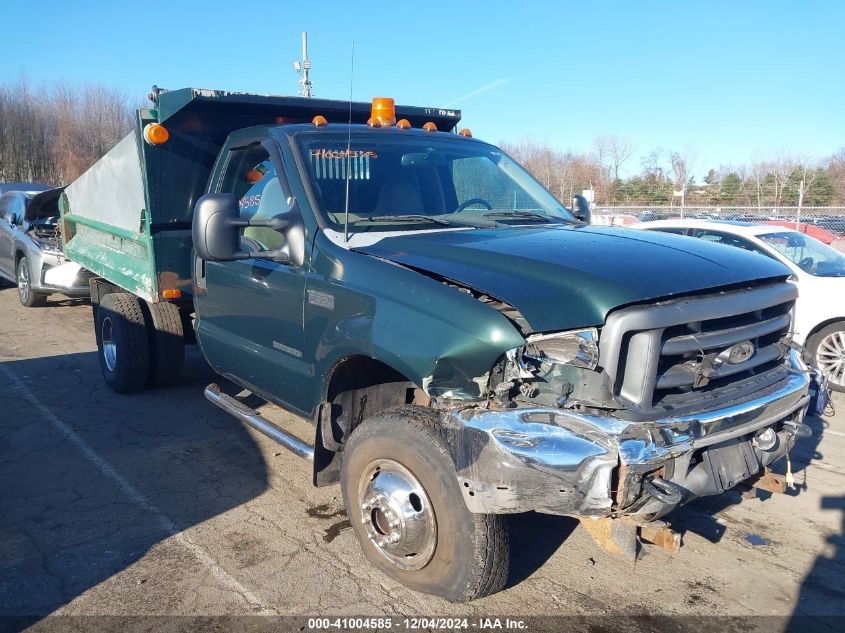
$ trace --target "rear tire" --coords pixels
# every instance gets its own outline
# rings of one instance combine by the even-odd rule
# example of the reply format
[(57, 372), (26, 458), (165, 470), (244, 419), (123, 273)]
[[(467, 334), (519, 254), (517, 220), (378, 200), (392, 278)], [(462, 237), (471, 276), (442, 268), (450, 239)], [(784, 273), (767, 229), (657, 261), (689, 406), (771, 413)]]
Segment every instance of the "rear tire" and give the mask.
[(101, 299), (96, 316), (95, 324), (100, 366), (104, 378), (109, 387), (117, 393), (127, 393), (141, 390), (147, 385), (150, 366), (150, 347), (145, 316), (138, 298), (131, 293), (109, 293)]
[(16, 278), (20, 303), (26, 307), (40, 307), (45, 305), (47, 301), (47, 295), (37, 292), (32, 288), (31, 277), (31, 272), (27, 256), (22, 256), (18, 263), (16, 271)]
[(149, 313), (150, 355), (149, 386), (159, 388), (169, 386), (176, 383), (180, 379), (184, 364), (184, 350), (185, 342), (181, 314), (177, 306), (171, 303), (164, 302), (160, 303), (146, 303), (145, 307)]
[(812, 363), (827, 376), (830, 389), (839, 392), (845, 392), (845, 321), (840, 321), (831, 324), (814, 333), (807, 341), (807, 347)]
[(501, 516), (469, 513), (462, 496), (451, 456), (436, 416), (419, 407), (403, 407), (381, 413), (365, 421), (353, 431), (344, 449), (341, 470), (341, 487), (348, 515), (366, 558), (375, 566), (399, 582), (415, 590), (437, 595), (454, 602), (463, 602), (489, 595), (503, 589), (508, 576), (510, 552), (507, 524)]

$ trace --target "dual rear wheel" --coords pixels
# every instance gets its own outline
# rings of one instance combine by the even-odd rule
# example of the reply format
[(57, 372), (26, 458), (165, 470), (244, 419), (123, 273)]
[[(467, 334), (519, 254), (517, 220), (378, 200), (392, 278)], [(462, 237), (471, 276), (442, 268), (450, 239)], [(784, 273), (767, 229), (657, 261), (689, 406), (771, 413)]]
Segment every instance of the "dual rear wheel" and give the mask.
[(168, 303), (148, 303), (129, 293), (119, 292), (105, 295), (96, 310), (95, 327), (101, 371), (108, 386), (118, 393), (127, 393), (141, 390), (149, 386), (162, 387), (175, 383), (180, 377), (184, 360), (184, 335), (178, 306)]

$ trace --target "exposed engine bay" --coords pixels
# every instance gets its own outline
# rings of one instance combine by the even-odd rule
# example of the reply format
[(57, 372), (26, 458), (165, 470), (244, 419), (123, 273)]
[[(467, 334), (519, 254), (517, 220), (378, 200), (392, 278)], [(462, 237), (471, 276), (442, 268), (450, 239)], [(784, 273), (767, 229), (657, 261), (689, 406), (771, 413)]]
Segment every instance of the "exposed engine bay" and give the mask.
[(615, 408), (612, 395), (607, 388), (606, 377), (595, 370), (598, 362), (598, 334), (595, 327), (583, 330), (552, 334), (541, 334), (529, 335), (525, 346), (509, 351), (493, 369), (490, 378), (490, 386), (492, 399), (498, 407), (535, 406), (568, 409), (590, 409)]
[(42, 250), (55, 253), (62, 253), (62, 248), (61, 231), (58, 217), (46, 217), (36, 219), (30, 223), (28, 233)]

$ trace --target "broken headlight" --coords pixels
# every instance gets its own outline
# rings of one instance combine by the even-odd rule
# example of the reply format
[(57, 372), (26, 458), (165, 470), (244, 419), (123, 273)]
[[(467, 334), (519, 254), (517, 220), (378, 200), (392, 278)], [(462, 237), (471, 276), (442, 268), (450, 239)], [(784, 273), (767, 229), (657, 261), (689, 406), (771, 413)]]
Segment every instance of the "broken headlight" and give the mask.
[(587, 402), (603, 402), (607, 399), (602, 386), (602, 376), (596, 370), (599, 361), (598, 332), (595, 327), (561, 332), (528, 336), (524, 345), (507, 352), (498, 370), (494, 368), (491, 378), (493, 397), (501, 406), (512, 406), (513, 400), (529, 403), (536, 406), (561, 407), (573, 406)]
[(597, 367), (599, 358), (598, 333), (594, 327), (585, 329), (549, 334), (540, 334), (529, 336), (522, 352), (523, 357), (543, 363), (571, 365), (592, 370)]

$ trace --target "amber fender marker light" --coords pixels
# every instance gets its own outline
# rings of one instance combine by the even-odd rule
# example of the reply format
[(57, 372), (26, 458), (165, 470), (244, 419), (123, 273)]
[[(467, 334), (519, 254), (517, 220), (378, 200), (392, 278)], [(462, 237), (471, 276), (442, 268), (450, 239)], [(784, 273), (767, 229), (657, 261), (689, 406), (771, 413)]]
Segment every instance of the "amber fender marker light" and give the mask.
[(472, 133), (470, 129), (468, 128), (464, 128), (459, 131), (459, 135), (470, 138), (472, 137)]
[(412, 127), (410, 123), (407, 119), (401, 119), (396, 123), (396, 127), (399, 129), (409, 129)]
[(396, 125), (396, 116), (394, 98), (378, 97), (372, 100), (371, 116), (375, 127), (391, 127)]
[(436, 125), (432, 122), (428, 122), (423, 125), (423, 130), (427, 131), (428, 132), (433, 132), (437, 131), (437, 129)]
[(327, 119), (321, 115), (316, 115), (312, 120), (312, 124), (316, 127), (322, 127), (328, 125)]
[(182, 296), (181, 290), (177, 289), (166, 289), (161, 292), (163, 299), (178, 299)]
[(143, 130), (143, 135), (146, 142), (151, 145), (156, 146), (161, 145), (168, 141), (169, 137), (169, 132), (165, 127), (157, 123), (148, 123)]

